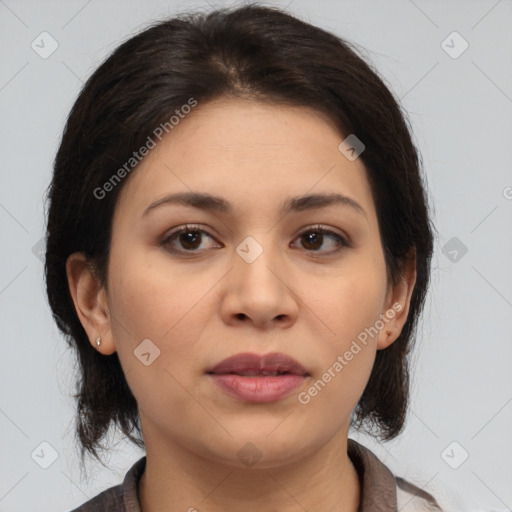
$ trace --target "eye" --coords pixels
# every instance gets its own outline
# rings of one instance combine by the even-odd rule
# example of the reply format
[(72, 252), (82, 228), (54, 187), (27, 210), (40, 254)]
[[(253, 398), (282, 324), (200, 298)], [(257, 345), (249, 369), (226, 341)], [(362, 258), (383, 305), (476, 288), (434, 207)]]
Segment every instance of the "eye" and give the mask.
[[(312, 227), (300, 235), (299, 238), (303, 240), (302, 245), (309, 252), (318, 252), (330, 254), (336, 253), (342, 249), (350, 246), (346, 239), (337, 233), (318, 225)], [(327, 240), (332, 241), (326, 245), (334, 248), (330, 250), (320, 250), (326, 241)]]
[[(169, 251), (177, 254), (198, 253), (209, 248), (200, 248), (205, 237), (211, 240), (216, 240), (198, 225), (185, 225), (176, 229), (167, 235), (160, 243), (163, 246)], [(299, 235), (299, 239), (303, 239), (302, 246), (309, 252), (317, 252), (325, 254), (332, 254), (337, 252), (346, 247), (352, 247), (345, 238), (333, 231), (318, 225), (310, 228)], [(211, 247), (222, 247), (218, 244), (215, 244)], [(332, 248), (325, 250), (325, 245)], [(325, 242), (330, 240), (330, 244)], [(177, 243), (180, 247), (176, 248)]]
[[(200, 248), (200, 247), (204, 237), (214, 240), (206, 231), (195, 225), (185, 225), (173, 231), (161, 241), (161, 245), (166, 247), (167, 250), (174, 253), (181, 253), (202, 252), (196, 249)], [(172, 247), (174, 243), (179, 243), (181, 248)]]

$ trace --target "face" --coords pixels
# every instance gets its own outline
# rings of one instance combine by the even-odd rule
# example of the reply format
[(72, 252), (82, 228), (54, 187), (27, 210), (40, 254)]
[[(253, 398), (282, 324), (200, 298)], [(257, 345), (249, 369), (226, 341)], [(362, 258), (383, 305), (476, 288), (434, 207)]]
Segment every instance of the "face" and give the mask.
[[(101, 334), (103, 354), (117, 352), (130, 387), (138, 403), (145, 441), (180, 447), (211, 460), (239, 466), (247, 443), (252, 443), (261, 458), (260, 467), (290, 463), (318, 450), (337, 435), (347, 436), (350, 416), (368, 381), (377, 349), (383, 349), (398, 336), (400, 316), (395, 304), (407, 302), (399, 290), (389, 287), (374, 203), (362, 160), (349, 161), (337, 147), (344, 138), (321, 114), (305, 108), (277, 107), (249, 101), (223, 99), (197, 106), (146, 157), (127, 180), (119, 196), (114, 215), (107, 288), (98, 295), (106, 313), (104, 320), (87, 324), (91, 340)], [(259, 396), (246, 388), (244, 398), (218, 384), (221, 380), (206, 373), (224, 359), (242, 353), (261, 355), (278, 352), (293, 358), (306, 370), (306, 376), (289, 379), (290, 387), (270, 384)], [(155, 203), (168, 195), (192, 192), (220, 197), (225, 207), (209, 208), (177, 202)], [(340, 195), (352, 199), (323, 206), (307, 200), (285, 210), (291, 198), (313, 195)], [(187, 224), (189, 232), (176, 233)]]

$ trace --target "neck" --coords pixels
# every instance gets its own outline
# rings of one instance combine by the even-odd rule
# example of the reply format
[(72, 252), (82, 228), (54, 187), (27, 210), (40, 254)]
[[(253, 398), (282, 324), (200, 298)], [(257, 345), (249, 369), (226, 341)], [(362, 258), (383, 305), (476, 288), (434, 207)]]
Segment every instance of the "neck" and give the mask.
[(252, 468), (241, 468), (202, 457), (166, 440), (163, 451), (160, 443), (146, 443), (146, 467), (139, 483), (139, 499), (142, 512), (155, 512), (159, 510), (174, 512), (207, 510), (211, 512), (219, 512), (227, 510), (297, 512), (307, 510), (311, 512), (322, 511), (357, 512), (360, 500), (360, 487), (358, 475), (347, 454), (347, 432), (339, 432), (323, 447), (289, 464), (280, 466), (275, 465), (261, 470), (257, 464)]

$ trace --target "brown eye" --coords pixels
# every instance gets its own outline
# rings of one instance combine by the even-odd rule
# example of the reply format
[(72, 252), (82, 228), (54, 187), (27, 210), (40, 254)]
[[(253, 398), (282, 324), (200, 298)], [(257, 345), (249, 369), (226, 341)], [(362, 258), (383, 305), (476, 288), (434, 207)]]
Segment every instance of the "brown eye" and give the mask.
[(197, 249), (200, 244), (201, 240), (201, 231), (189, 231), (187, 232), (183, 232), (178, 235), (178, 240), (181, 245), (186, 249)]
[(307, 249), (312, 250), (316, 250), (320, 249), (323, 244), (323, 237), (324, 237), (323, 233), (310, 232), (306, 234), (302, 235), (303, 239), (303, 246)]
[[(301, 245), (308, 251), (325, 253), (327, 254), (336, 252), (340, 250), (344, 247), (350, 247), (349, 243), (340, 235), (330, 230), (324, 228), (320, 226), (317, 226), (302, 233), (299, 237), (301, 240)], [(327, 246), (328, 250), (320, 250), (324, 247)], [(331, 248), (329, 251), (329, 245)]]
[(197, 253), (202, 252), (202, 250), (198, 250), (206, 237), (214, 241), (213, 237), (204, 230), (196, 226), (185, 225), (177, 229), (172, 232), (162, 240), (161, 245), (171, 252), (176, 253)]

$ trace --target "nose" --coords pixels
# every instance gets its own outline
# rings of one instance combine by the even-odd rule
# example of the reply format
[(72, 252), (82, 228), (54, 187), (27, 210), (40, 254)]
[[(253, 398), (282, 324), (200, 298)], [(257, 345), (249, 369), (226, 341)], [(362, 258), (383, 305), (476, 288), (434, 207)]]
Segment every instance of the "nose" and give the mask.
[(221, 306), (221, 314), (225, 323), (231, 325), (251, 324), (259, 329), (270, 329), (274, 327), (287, 328), (291, 327), (296, 321), (299, 309), (298, 298), (293, 285), (290, 269), (286, 267), (286, 263), (269, 244), (264, 244), (262, 253), (252, 262), (248, 262), (236, 252), (233, 257), (233, 267), (224, 280), (223, 300)]

